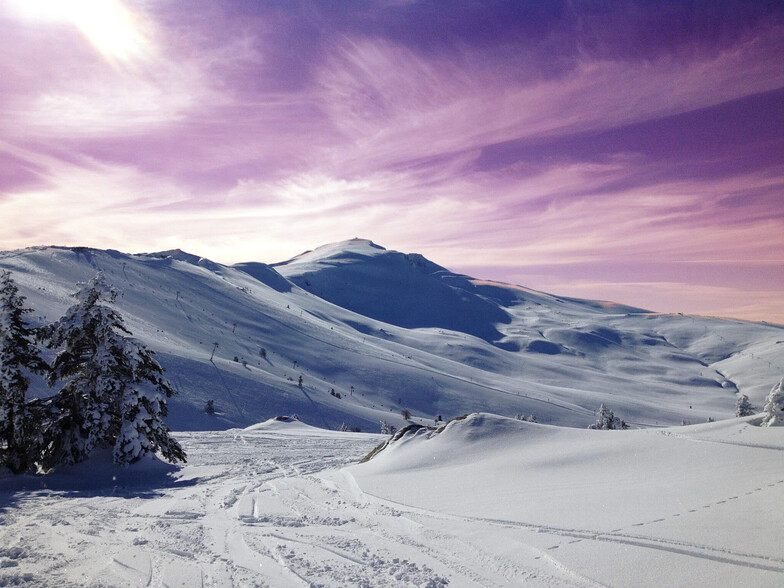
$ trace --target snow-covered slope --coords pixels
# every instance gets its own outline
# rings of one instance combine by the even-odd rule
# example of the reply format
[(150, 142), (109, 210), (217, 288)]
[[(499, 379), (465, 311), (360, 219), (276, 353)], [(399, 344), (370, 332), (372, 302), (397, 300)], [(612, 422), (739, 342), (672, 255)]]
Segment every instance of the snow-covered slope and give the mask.
[(420, 255), (389, 251), (369, 241), (356, 239), (348, 242), (327, 245), (275, 266), (278, 271), (302, 288), (334, 304), (370, 318), (404, 328), (436, 327), (468, 334), (490, 342), (502, 338), (496, 325), (510, 323), (510, 317), (496, 301), (482, 296), (467, 277), (457, 275), (429, 261)]
[[(180, 395), (172, 402), (169, 422), (177, 430), (241, 428), (277, 415), (295, 413), (316, 426), (335, 429), (342, 424), (377, 432), (380, 419), (402, 426), (401, 410), (408, 409), (417, 423), (478, 411), (536, 414), (539, 422), (584, 427), (594, 420), (594, 412), (603, 401), (631, 425), (664, 425), (731, 417), (738, 391), (748, 393), (756, 407), (784, 372), (784, 328), (769, 324), (680, 315), (664, 315), (613, 304), (562, 298), (524, 288), (459, 276), (417, 255), (388, 251), (366, 240), (358, 239), (326, 246), (276, 265), (252, 262), (226, 266), (177, 250), (139, 255), (82, 248), (42, 247), (0, 254), (0, 267), (9, 270), (36, 311), (33, 321), (53, 321), (68, 307), (75, 282), (87, 280), (99, 269), (124, 294), (117, 304), (133, 334), (154, 349)], [(218, 413), (209, 416), (202, 408), (212, 398)], [(36, 395), (50, 393), (37, 382)]]
[(348, 469), (366, 494), (460, 527), (461, 523), (473, 528), (469, 541), (491, 558), (530, 568), (547, 563), (571, 572), (576, 584), (622, 586), (780, 586), (784, 578), (784, 558), (780, 549), (784, 538), (784, 516), (782, 512), (784, 429), (768, 429), (750, 425), (755, 417), (677, 428), (629, 431), (591, 431), (541, 425), (485, 414), (476, 414), (449, 423), (441, 433), (421, 429), (393, 443), (366, 463)]
[(591, 431), (532, 424), (480, 413), (452, 423), (438, 436), (421, 433), (391, 446), (366, 464), (349, 466), (383, 439), (377, 435), (323, 431), (296, 421), (270, 421), (244, 430), (176, 433), (190, 459), (180, 468), (149, 460), (128, 468), (117, 468), (100, 456), (45, 477), (0, 475), (0, 586), (28, 585), (47, 588), (79, 586), (232, 586), (396, 588), (585, 587), (603, 586), (778, 587), (784, 583), (784, 514), (782, 510), (784, 427), (763, 429), (741, 419), (683, 427), (629, 431)]

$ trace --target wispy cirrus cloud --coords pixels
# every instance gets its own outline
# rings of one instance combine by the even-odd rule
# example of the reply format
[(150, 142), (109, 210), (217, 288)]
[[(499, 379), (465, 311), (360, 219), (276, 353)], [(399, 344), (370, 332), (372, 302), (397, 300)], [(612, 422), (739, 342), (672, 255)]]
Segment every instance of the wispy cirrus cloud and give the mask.
[(581, 2), (479, 4), (430, 0), (415, 3), (195, 2), (188, 4), (106, 0), (95, 12), (84, 9), (95, 0), (13, 0), (0, 7), (0, 213), (13, 229), (2, 236), (1, 248), (48, 242), (84, 242), (131, 251), (184, 247), (223, 261), (282, 259), (324, 242), (363, 235), (394, 248), (421, 251), (444, 265), (473, 268), (484, 277), (514, 278), (513, 265), (532, 275), (547, 267), (541, 283), (567, 284), (559, 268), (579, 273), (580, 266), (628, 267), (632, 260), (658, 277), (664, 263), (680, 278), (682, 264), (719, 262), (758, 268), (777, 263), (784, 246), (781, 206), (784, 158), (784, 74), (779, 57), (784, 51), (784, 12), (773, 6), (749, 3), (689, 4), (637, 3), (609, 8)]
[(466, 64), (460, 53), (447, 61), (419, 56), (409, 49), (376, 40), (353, 41), (339, 46), (317, 71), (317, 93), (331, 121), (348, 138), (358, 143), (359, 149), (350, 148), (356, 156), (364, 153), (363, 165), (383, 165), (486, 147), (499, 143), (599, 131), (715, 105), (784, 86), (784, 70), (764, 57), (784, 50), (784, 30), (776, 28), (715, 55), (678, 61), (668, 56), (641, 65), (636, 62), (581, 59), (568, 73), (556, 78), (514, 82), (489, 74), (486, 64)]

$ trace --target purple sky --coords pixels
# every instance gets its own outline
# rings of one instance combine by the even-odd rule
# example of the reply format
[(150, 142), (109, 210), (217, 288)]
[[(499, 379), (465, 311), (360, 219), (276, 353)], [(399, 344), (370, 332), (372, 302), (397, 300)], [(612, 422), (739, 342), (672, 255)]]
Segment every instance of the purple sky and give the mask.
[(43, 244), (84, 245), (133, 252), (181, 248), (224, 263), (281, 260), (324, 243), (361, 236), (396, 250), (421, 253), (450, 269), (570, 296), (610, 299), (662, 311), (725, 315), (784, 324), (784, 3), (772, 1), (509, 1), (237, 1), (3, 0), (0, 11), (0, 250)]

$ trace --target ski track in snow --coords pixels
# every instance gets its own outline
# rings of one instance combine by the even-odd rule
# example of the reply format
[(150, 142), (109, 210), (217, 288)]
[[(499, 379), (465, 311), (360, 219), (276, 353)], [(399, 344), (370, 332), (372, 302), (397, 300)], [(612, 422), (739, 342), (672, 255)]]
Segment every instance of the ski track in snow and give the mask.
[(696, 503), (667, 517), (641, 521), (609, 531), (579, 528), (565, 528), (508, 520), (443, 513), (398, 503), (364, 492), (348, 471), (339, 469), (354, 462), (379, 442), (378, 436), (339, 434), (299, 434), (236, 430), (178, 435), (192, 460), (167, 485), (134, 487), (112, 486), (81, 491), (58, 488), (56, 477), (49, 488), (4, 493), (0, 518), (0, 585), (59, 586), (363, 586), (374, 587), (415, 586), (435, 588), (443, 586), (604, 586), (600, 578), (591, 578), (558, 554), (581, 544), (611, 544), (765, 572), (784, 578), (784, 557), (775, 557), (657, 535), (657, 526), (671, 519), (685, 520), (704, 509), (728, 508), (761, 493), (782, 493), (784, 477), (710, 503)]
[[(686, 556), (706, 559), (737, 566), (784, 573), (784, 557), (773, 557), (740, 552), (702, 544), (623, 532), (625, 528), (638, 528), (663, 522), (671, 518), (686, 516), (690, 513), (698, 512), (699, 508), (706, 509), (739, 499), (739, 496), (734, 496), (666, 517), (632, 524), (628, 527), (615, 529), (610, 532), (573, 528), (565, 528), (501, 519), (442, 514), (401, 504), (379, 497), (367, 494), (380, 504), (388, 504), (411, 514), (415, 513), (424, 517), (443, 518), (493, 525), (499, 527), (518, 528), (542, 534), (548, 534), (569, 539), (551, 545), (545, 549), (552, 552), (567, 544), (572, 545), (585, 541), (603, 541), (629, 545), (649, 549), (661, 550)], [(784, 478), (768, 485), (744, 493), (748, 496), (784, 485)], [(587, 583), (601, 585), (585, 576), (580, 578)]]
[[(274, 435), (254, 432), (230, 431), (179, 435), (193, 461), (180, 471), (180, 480), (169, 487), (140, 489), (116, 487), (81, 492), (52, 488), (17, 493), (2, 511), (0, 562), (0, 585), (63, 586), (421, 586), (425, 587), (526, 585), (557, 586), (588, 586), (599, 585), (560, 564), (552, 555), (533, 550), (542, 563), (538, 570), (488, 551), (450, 530), (454, 517), (396, 505), (364, 493), (340, 467), (354, 462), (378, 443), (378, 438), (361, 435), (340, 438)], [(487, 521), (464, 517), (461, 526), (508, 525), (502, 521)]]
[[(26, 492), (13, 497), (14, 508), (3, 509), (1, 538), (9, 548), (0, 550), (0, 585), (73, 586), (443, 586), (449, 568), (406, 547), (404, 556), (397, 551), (399, 536), (382, 530), (384, 519), (394, 516), (346, 500), (339, 487), (317, 478), (319, 472), (353, 463), (379, 441), (376, 437), (360, 436), (341, 439), (274, 436), (234, 431), (180, 436), (193, 461), (181, 471), (199, 478), (197, 485), (183, 479), (182, 485), (142, 492), (120, 487), (86, 493), (52, 489)], [(441, 573), (435, 573), (429, 564), (440, 567)]]

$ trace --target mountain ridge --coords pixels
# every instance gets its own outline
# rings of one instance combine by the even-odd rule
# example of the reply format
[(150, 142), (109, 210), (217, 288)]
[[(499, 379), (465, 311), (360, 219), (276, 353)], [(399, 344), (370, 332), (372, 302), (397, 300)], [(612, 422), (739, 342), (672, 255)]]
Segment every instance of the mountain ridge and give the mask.
[[(0, 267), (11, 270), (38, 323), (54, 320), (68, 306), (77, 281), (87, 281), (99, 269), (124, 294), (117, 304), (132, 332), (154, 350), (181, 394), (172, 402), (171, 425), (181, 429), (211, 429), (250, 425), (280, 414), (299, 413), (307, 422), (333, 429), (344, 424), (374, 431), (381, 419), (403, 426), (402, 410), (410, 410), (416, 423), (482, 410), (507, 415), (535, 413), (541, 422), (582, 427), (593, 421), (593, 413), (603, 401), (625, 420), (640, 427), (731, 417), (737, 394), (746, 392), (757, 405), (782, 373), (782, 327), (746, 321), (654, 313), (626, 306), (567, 298), (454, 273), (420, 256), (385, 249), (369, 240), (355, 239), (323, 246), (276, 265), (250, 261), (226, 266), (180, 250), (135, 254), (80, 247), (34, 247), (0, 254)], [(208, 399), (214, 399), (219, 414), (207, 416), (202, 409)], [(52, 393), (38, 386), (35, 395)]]

